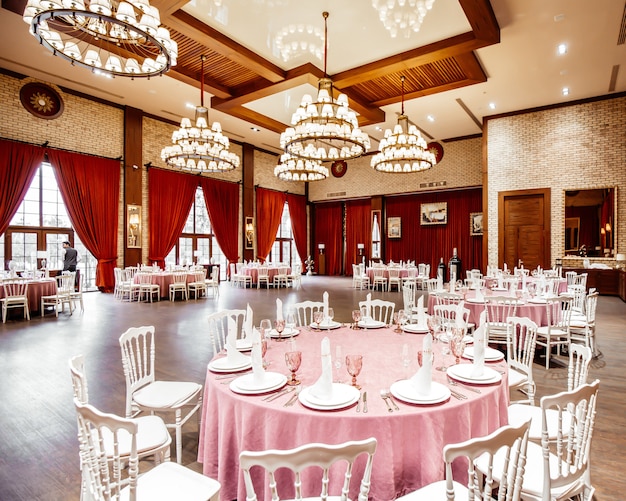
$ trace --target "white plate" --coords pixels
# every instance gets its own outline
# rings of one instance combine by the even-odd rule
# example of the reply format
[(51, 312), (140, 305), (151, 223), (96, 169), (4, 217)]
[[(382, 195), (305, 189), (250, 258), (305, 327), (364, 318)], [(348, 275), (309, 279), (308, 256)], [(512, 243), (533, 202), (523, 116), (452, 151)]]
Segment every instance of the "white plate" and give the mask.
[(468, 298), (467, 297), (466, 302), (476, 304), (483, 304), (485, 303), (484, 299), (481, 300), (476, 298)]
[(451, 377), (460, 381), (475, 384), (490, 384), (500, 382), (502, 378), (501, 374), (494, 370), (488, 367), (484, 367), (483, 375), (477, 378), (473, 378), (471, 374), (473, 370), (473, 364), (457, 364), (449, 367), (446, 372)]
[(245, 357), (248, 359), (245, 363), (234, 366), (228, 365), (228, 361), (227, 357), (223, 357), (210, 361), (207, 368), (213, 372), (238, 372), (250, 368), (252, 365), (250, 357)]
[(252, 342), (246, 339), (237, 339), (236, 342), (236, 347), (238, 351), (250, 351), (252, 348)]
[(285, 385), (287, 381), (287, 377), (283, 374), (272, 372), (266, 372), (264, 381), (259, 385), (255, 384), (253, 374), (248, 374), (239, 377), (232, 381), (229, 386), (233, 392), (243, 394), (255, 394), (266, 393), (278, 389)]
[(449, 388), (442, 384), (435, 382), (431, 382), (431, 391), (429, 395), (421, 395), (416, 392), (411, 381), (409, 380), (401, 380), (393, 383), (390, 388), (391, 394), (398, 399), (408, 403), (429, 405), (443, 402), (449, 399), (451, 395)]
[[(319, 324), (319, 329), (326, 330), (331, 329), (335, 329), (340, 328), (342, 324), (338, 322), (332, 321), (329, 323), (325, 323), (323, 322)], [(317, 324), (313, 323), (309, 326), (317, 331), (317, 327), (318, 328)]]
[(270, 337), (273, 338), (281, 338), (279, 337), (285, 338), (294, 337), (298, 335), (300, 330), (293, 328), (286, 329), (282, 331), (282, 336), (274, 329), (273, 328), (270, 332)]
[(339, 397), (336, 402), (320, 401), (308, 393), (310, 392), (310, 387), (303, 388), (298, 396), (300, 403), (306, 407), (318, 410), (335, 410), (344, 408), (352, 405), (358, 401), (360, 397), (360, 393), (358, 389), (349, 385), (338, 383), (333, 383), (333, 395), (335, 392), (335, 388), (338, 386), (345, 387), (340, 390)]
[(428, 333), (429, 331), (428, 327), (420, 327), (419, 328), (417, 324), (405, 324), (402, 328), (403, 331), (413, 333)]
[(504, 287), (492, 287), (491, 290), (493, 291), (504, 292), (509, 290), (508, 288)]
[[(484, 360), (487, 361), (498, 361), (504, 359), (504, 354), (498, 350), (489, 347), (485, 347), (485, 351)], [(463, 358), (474, 360), (474, 347), (467, 347), (463, 354)]]
[(358, 322), (358, 326), (362, 328), (368, 328), (375, 329), (385, 327), (385, 323), (380, 321), (372, 320), (364, 321), (362, 320)]
[(467, 335), (465, 336), (464, 336), (463, 340), (466, 344), (472, 344), (474, 343), (474, 339), (473, 336)]
[(332, 383), (333, 390), (332, 391), (332, 399), (328, 400), (323, 400), (313, 395), (311, 391), (311, 387), (308, 387), (309, 391), (306, 395), (306, 398), (309, 403), (323, 407), (333, 406), (345, 404), (353, 399), (356, 388), (350, 385), (342, 383)]

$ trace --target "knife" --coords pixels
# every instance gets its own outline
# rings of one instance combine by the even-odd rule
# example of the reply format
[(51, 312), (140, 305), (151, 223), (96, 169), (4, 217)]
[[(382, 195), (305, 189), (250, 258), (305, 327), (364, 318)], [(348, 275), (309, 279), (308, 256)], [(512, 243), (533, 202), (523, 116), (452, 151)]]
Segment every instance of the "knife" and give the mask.
[(361, 399), (362, 395), (359, 395), (359, 399), (357, 401), (356, 408), (356, 412), (360, 412), (360, 407)]
[(363, 398), (362, 396), (363, 402), (363, 413), (367, 413), (368, 412), (367, 401), (367, 391), (363, 392)]

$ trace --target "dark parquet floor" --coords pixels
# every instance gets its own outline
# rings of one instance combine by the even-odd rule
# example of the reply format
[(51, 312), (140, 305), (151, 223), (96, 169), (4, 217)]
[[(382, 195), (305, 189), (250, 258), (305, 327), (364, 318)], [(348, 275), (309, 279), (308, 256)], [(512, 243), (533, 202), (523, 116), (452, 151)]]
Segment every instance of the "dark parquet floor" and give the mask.
[[(207, 364), (213, 355), (207, 331), (207, 316), (218, 309), (244, 308), (248, 302), (255, 312), (255, 324), (262, 318), (275, 318), (275, 297), (281, 297), (285, 305), (305, 299), (321, 300), (323, 291), (328, 290), (337, 321), (350, 322), (350, 311), (367, 292), (352, 289), (350, 278), (304, 277), (300, 290), (241, 290), (223, 282), (218, 300), (206, 299), (184, 302), (128, 303), (116, 301), (111, 294), (85, 293), (85, 313), (40, 316), (35, 314), (29, 322), (15, 315), (0, 327), (0, 501), (30, 500), (35, 501), (78, 500), (80, 480), (75, 418), (68, 361), (71, 356), (82, 353), (85, 359), (89, 388), (90, 402), (104, 411), (122, 414), (124, 410), (124, 384), (118, 340), (121, 333), (131, 326), (155, 325), (157, 338), (157, 365), (159, 378), (189, 380), (203, 383)], [(602, 355), (593, 361), (590, 378), (601, 378), (599, 406), (592, 452), (592, 476), (598, 501), (626, 500), (626, 479), (623, 472), (626, 461), (626, 441), (623, 434), (626, 427), (625, 381), (626, 331), (626, 305), (619, 298), (601, 296), (598, 305), (597, 338)], [(566, 368), (555, 366), (546, 372), (540, 362), (534, 366), (539, 396), (563, 390), (566, 386)], [(198, 437), (196, 420), (192, 419), (184, 428), (183, 463), (200, 472), (202, 466), (196, 462)], [(401, 294), (374, 292), (372, 297), (386, 297), (401, 303)]]

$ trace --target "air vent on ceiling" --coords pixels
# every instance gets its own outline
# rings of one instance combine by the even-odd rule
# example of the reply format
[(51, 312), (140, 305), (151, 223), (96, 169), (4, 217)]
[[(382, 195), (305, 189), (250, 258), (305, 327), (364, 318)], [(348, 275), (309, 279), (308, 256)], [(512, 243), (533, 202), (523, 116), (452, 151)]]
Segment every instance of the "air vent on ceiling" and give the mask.
[(617, 43), (618, 45), (622, 45), (626, 43), (626, 4), (625, 2), (624, 10), (622, 18), (618, 37), (618, 41)]
[(420, 186), (419, 184), (420, 189), (437, 187), (446, 186), (448, 182), (444, 181), (434, 181), (436, 182), (420, 183)]
[(346, 196), (346, 191), (343, 191), (339, 192), (331, 192), (326, 194), (327, 198), (331, 198), (338, 197)]

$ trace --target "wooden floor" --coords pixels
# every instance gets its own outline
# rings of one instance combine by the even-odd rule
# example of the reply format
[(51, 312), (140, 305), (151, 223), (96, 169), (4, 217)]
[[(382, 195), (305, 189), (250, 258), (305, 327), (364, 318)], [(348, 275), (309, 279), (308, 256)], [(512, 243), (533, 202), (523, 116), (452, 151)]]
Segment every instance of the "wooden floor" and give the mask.
[[(304, 277), (301, 290), (241, 290), (222, 283), (219, 300), (163, 301), (152, 304), (123, 303), (115, 300), (111, 294), (85, 293), (85, 312), (42, 317), (35, 315), (28, 323), (17, 315), (0, 326), (0, 365), (2, 372), (0, 383), (0, 501), (35, 500), (79, 500), (79, 467), (75, 417), (68, 363), (70, 356), (84, 354), (91, 403), (107, 412), (123, 414), (125, 386), (118, 342), (119, 335), (131, 326), (155, 325), (157, 338), (157, 365), (159, 378), (204, 382), (206, 366), (212, 355), (207, 329), (207, 316), (218, 309), (244, 308), (248, 302), (255, 312), (255, 325), (263, 318), (275, 318), (275, 298), (280, 297), (286, 305), (303, 299), (321, 300), (323, 291), (328, 290), (337, 321), (349, 322), (351, 311), (366, 292), (352, 289), (350, 278)], [(592, 476), (596, 491), (595, 500), (613, 501), (626, 499), (626, 479), (622, 472), (626, 462), (626, 402), (625, 398), (626, 306), (619, 298), (601, 296), (598, 305), (597, 336), (601, 356), (593, 361), (590, 378), (601, 380), (598, 415), (592, 449)], [(566, 388), (566, 369), (555, 366), (546, 372), (539, 362), (533, 367), (540, 397)], [(184, 464), (200, 472), (202, 467), (196, 461), (198, 438), (196, 421), (192, 419), (184, 428)], [(401, 294), (373, 292), (373, 297), (386, 297), (401, 303)]]

